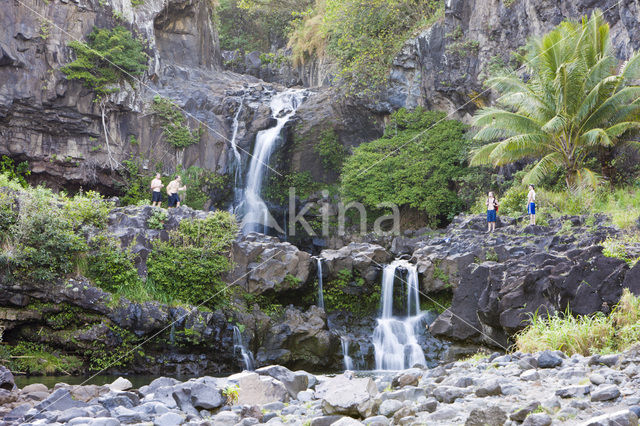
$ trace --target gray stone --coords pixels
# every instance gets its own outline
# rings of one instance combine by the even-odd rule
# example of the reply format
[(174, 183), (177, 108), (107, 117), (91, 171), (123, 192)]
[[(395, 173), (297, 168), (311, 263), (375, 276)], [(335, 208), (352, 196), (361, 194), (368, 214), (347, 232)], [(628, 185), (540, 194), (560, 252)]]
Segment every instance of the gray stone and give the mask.
[(282, 382), (289, 392), (289, 393), (292, 398), (296, 398), (298, 393), (307, 389), (309, 384), (309, 377), (305, 374), (296, 374), (285, 367), (277, 365), (263, 367), (255, 370), (255, 372), (261, 375), (268, 375)]
[(638, 426), (638, 416), (633, 412), (629, 410), (623, 410), (615, 412), (603, 414), (596, 417), (592, 418), (581, 424), (581, 426)]
[(368, 417), (370, 418), (365, 419), (362, 423), (369, 426), (387, 426), (389, 425), (389, 421), (386, 417), (382, 415), (377, 415), (379, 416)]
[(404, 406), (400, 401), (393, 399), (387, 399), (381, 403), (378, 412), (382, 415), (386, 417), (391, 417), (399, 410)]
[(520, 422), (524, 421), (525, 418), (540, 407), (540, 402), (534, 401), (528, 404), (524, 407), (518, 408), (511, 413), (509, 417), (512, 420)]
[(521, 426), (549, 426), (552, 422), (552, 418), (548, 414), (544, 413), (533, 413), (527, 416)]
[(33, 407), (39, 411), (64, 411), (71, 408), (87, 407), (89, 405), (83, 402), (74, 400), (67, 389), (56, 389), (49, 397)]
[(116, 407), (121, 406), (127, 408), (131, 408), (135, 406), (139, 405), (139, 400), (138, 396), (134, 393), (124, 391), (126, 392), (111, 392), (99, 398), (98, 398), (97, 402), (105, 408), (110, 411)]
[(561, 403), (560, 399), (556, 396), (554, 396), (542, 402), (541, 407), (546, 411), (550, 413), (551, 413), (555, 412), (561, 408)]
[(240, 422), (235, 425), (237, 426), (249, 426), (257, 424), (261, 423), (260, 422), (258, 419), (251, 417), (247, 418), (245, 418), (240, 421)]
[(574, 367), (570, 368), (564, 368), (558, 372), (557, 377), (561, 379), (571, 379), (578, 378), (582, 379), (587, 376), (588, 372), (585, 368), (577, 368)]
[(92, 418), (84, 417), (81, 417), (70, 420), (67, 424), (69, 426), (74, 426), (78, 425), (87, 426), (120, 426), (121, 422), (115, 418), (107, 417)]
[(350, 379), (343, 375), (341, 375), (324, 382), (317, 386), (316, 394), (322, 394), (322, 410), (325, 415), (339, 414), (353, 416), (358, 416), (365, 418), (372, 415), (375, 407), (375, 397), (378, 392), (374, 381), (370, 378), (358, 378)]
[(540, 377), (539, 373), (535, 370), (526, 370), (520, 375), (520, 379), (526, 381), (535, 381), (540, 379)]
[(591, 383), (597, 386), (602, 384), (605, 383), (606, 380), (604, 376), (600, 374), (596, 373), (590, 375), (589, 379)]
[(562, 409), (556, 414), (556, 418), (562, 421), (565, 421), (577, 417), (578, 411), (578, 410), (572, 407), (566, 407)]
[(211, 420), (215, 426), (233, 426), (237, 424), (240, 420), (240, 416), (234, 412), (228, 411), (224, 411), (215, 415)]
[(20, 419), (32, 408), (31, 404), (23, 404), (18, 406), (13, 409), (7, 414), (2, 418), (6, 421), (16, 421)]
[(507, 414), (503, 409), (496, 405), (486, 407), (476, 408), (471, 411), (465, 423), (465, 426), (502, 426), (507, 420)]
[(475, 382), (473, 378), (469, 377), (460, 377), (454, 384), (454, 386), (464, 388), (474, 385)]
[(416, 407), (416, 411), (421, 412), (427, 412), (431, 413), (435, 411), (438, 405), (438, 403), (436, 399), (432, 397), (426, 399), (421, 402), (419, 401), (417, 406)]
[(229, 377), (230, 381), (237, 382), (240, 389), (238, 393), (238, 404), (243, 405), (261, 405), (273, 402), (288, 402), (290, 398), (289, 392), (283, 383), (270, 376), (265, 376), (252, 372), (242, 372)]
[(34, 384), (27, 385), (23, 388), (21, 390), (22, 393), (44, 392), (48, 392), (48, 388), (43, 384), (38, 383), (34, 383)]
[(65, 423), (72, 419), (79, 417), (94, 417), (92, 410), (88, 407), (81, 408), (71, 408), (63, 411), (58, 415), (56, 420), (61, 423)]
[(554, 368), (561, 365), (563, 361), (562, 358), (552, 351), (547, 350), (542, 352), (541, 352), (537, 359), (538, 368)]
[(263, 404), (262, 407), (264, 410), (271, 411), (278, 411), (282, 410), (285, 406), (285, 404), (281, 402), (270, 402), (272, 403)]
[(602, 386), (597, 388), (591, 395), (591, 401), (606, 401), (615, 399), (620, 396), (620, 392), (617, 386), (613, 385)]
[(176, 402), (172, 395), (174, 390), (173, 387), (165, 386), (164, 387), (160, 387), (154, 390), (153, 393), (148, 393), (143, 400), (144, 402), (154, 401), (159, 402), (171, 409), (178, 407)]
[(401, 372), (394, 377), (392, 381), (392, 387), (416, 386), (418, 384), (424, 373), (424, 371), (420, 369), (416, 368), (412, 368)]
[(17, 389), (15, 384), (14, 377), (10, 370), (4, 366), (0, 365), (0, 388), (8, 391), (12, 391)]
[(563, 388), (556, 390), (555, 394), (562, 398), (574, 398), (583, 396), (589, 394), (591, 391), (591, 385), (586, 385), (584, 386), (572, 386)]
[(456, 417), (460, 414), (460, 410), (450, 407), (446, 406), (427, 416), (427, 419), (433, 422), (450, 420)]
[(201, 383), (197, 383), (192, 386), (190, 390), (191, 404), (198, 409), (213, 409), (218, 408), (225, 404), (226, 400), (219, 389), (215, 387)]
[(344, 417), (333, 423), (332, 422), (332, 426), (351, 426), (362, 425), (362, 422), (361, 422), (350, 417)]
[(457, 399), (462, 398), (469, 393), (465, 388), (460, 388), (452, 386), (440, 386), (433, 391), (433, 396), (440, 402), (449, 403), (453, 403)]
[(114, 418), (115, 417), (122, 423), (130, 424), (131, 423), (139, 423), (151, 420), (150, 416), (142, 412), (131, 409), (124, 407), (120, 406), (114, 408), (111, 412)]
[(640, 417), (640, 405), (635, 405), (630, 407), (629, 406), (629, 410), (633, 412), (635, 415)]
[(183, 412), (189, 415), (193, 415), (198, 416), (199, 414), (198, 410), (195, 408), (191, 402), (191, 387), (196, 384), (192, 382), (184, 382), (186, 383), (179, 384), (172, 388), (172, 396), (176, 403), (178, 408)]
[(115, 391), (125, 391), (130, 389), (134, 386), (132, 384), (129, 380), (122, 377), (118, 377), (115, 381), (108, 385), (108, 389)]
[(153, 380), (149, 385), (143, 386), (138, 391), (145, 396), (151, 393), (154, 393), (158, 388), (165, 387), (171, 387), (179, 383), (179, 381), (173, 378), (165, 377), (160, 377)]
[(332, 425), (337, 421), (344, 417), (340, 415), (331, 415), (329, 416), (324, 416), (316, 417), (311, 420), (310, 426), (328, 426)]
[(620, 357), (618, 354), (610, 354), (606, 355), (603, 355), (599, 357), (598, 362), (600, 364), (607, 365), (605, 366), (611, 367), (615, 366), (619, 361)]
[(518, 360), (518, 365), (521, 369), (525, 370), (534, 369), (538, 367), (537, 359), (531, 356), (524, 356)]
[(498, 381), (494, 379), (489, 381), (485, 383), (481, 386), (477, 388), (475, 392), (476, 396), (481, 397), (494, 396), (502, 394), (502, 387)]
[(310, 390), (307, 390), (299, 392), (296, 398), (298, 400), (301, 402), (306, 402), (310, 401), (314, 399), (314, 391)]
[(155, 401), (151, 401), (149, 402), (145, 402), (135, 408), (149, 414), (156, 415), (160, 415), (165, 413), (169, 411), (169, 408), (165, 405), (159, 402)]

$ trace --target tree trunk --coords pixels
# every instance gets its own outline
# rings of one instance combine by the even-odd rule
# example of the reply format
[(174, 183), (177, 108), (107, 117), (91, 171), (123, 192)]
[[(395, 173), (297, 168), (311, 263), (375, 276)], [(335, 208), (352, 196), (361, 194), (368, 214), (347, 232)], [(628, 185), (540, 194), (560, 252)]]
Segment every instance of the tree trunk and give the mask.
[(611, 185), (615, 184), (616, 176), (616, 170), (612, 163), (614, 158), (614, 147), (601, 147), (598, 153), (598, 159), (600, 163), (601, 167), (601, 173), (604, 179), (606, 179)]

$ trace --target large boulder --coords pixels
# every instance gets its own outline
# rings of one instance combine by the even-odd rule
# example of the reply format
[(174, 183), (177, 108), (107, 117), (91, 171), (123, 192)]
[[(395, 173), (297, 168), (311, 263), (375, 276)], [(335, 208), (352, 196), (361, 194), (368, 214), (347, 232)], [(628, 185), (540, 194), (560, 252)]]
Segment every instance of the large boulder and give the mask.
[(290, 398), (289, 392), (283, 383), (269, 376), (265, 376), (252, 372), (243, 372), (228, 377), (229, 383), (236, 383), (239, 388), (237, 405), (261, 405), (276, 402), (288, 402)]
[(340, 414), (349, 416), (365, 418), (373, 415), (376, 410), (376, 398), (378, 391), (375, 382), (370, 378), (351, 378), (344, 375), (341, 375), (324, 382), (317, 386), (316, 391), (316, 397), (322, 398), (322, 410), (325, 415), (331, 415)]
[(328, 281), (337, 278), (339, 272), (346, 270), (351, 272), (355, 271), (367, 282), (374, 282), (379, 278), (380, 272), (380, 265), (385, 264), (391, 261), (392, 255), (384, 248), (376, 244), (366, 243), (351, 243), (337, 250), (328, 249), (321, 252), (320, 257), (323, 258), (327, 269), (326, 272)]
[(0, 366), (0, 388), (8, 391), (12, 391), (17, 389), (14, 381), (14, 377), (10, 370), (4, 366)]
[(301, 251), (290, 243), (281, 242), (277, 238), (255, 233), (241, 237), (233, 243), (231, 254), (235, 267), (228, 275), (227, 280), (235, 283), (249, 293), (260, 294), (269, 291), (281, 292), (300, 288), (305, 284), (309, 276), (311, 264), (311, 257), (309, 253)]
[(262, 341), (259, 349), (256, 354), (257, 361), (262, 364), (279, 364), (288, 366), (296, 369), (305, 368), (309, 369), (331, 365), (333, 353), (337, 350), (337, 338), (328, 331), (325, 311), (314, 306), (304, 312), (290, 305), (285, 311), (283, 317), (279, 319), (266, 331), (265, 335), (259, 337)]
[(264, 367), (255, 370), (255, 372), (261, 375), (268, 375), (278, 380), (283, 383), (289, 392), (292, 398), (296, 398), (299, 392), (306, 390), (309, 384), (309, 378), (306, 373), (297, 374), (285, 367), (277, 365), (272, 365)]

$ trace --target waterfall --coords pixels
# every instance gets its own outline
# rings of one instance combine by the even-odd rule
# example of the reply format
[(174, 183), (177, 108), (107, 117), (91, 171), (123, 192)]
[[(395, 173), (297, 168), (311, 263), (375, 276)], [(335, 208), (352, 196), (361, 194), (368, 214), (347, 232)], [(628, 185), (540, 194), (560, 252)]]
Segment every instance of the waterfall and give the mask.
[(349, 351), (348, 347), (349, 343), (348, 338), (345, 336), (340, 336), (343, 355), (343, 361), (345, 370), (352, 370), (354, 369), (354, 365), (353, 360), (349, 355)]
[(234, 156), (234, 164), (235, 168), (234, 175), (234, 187), (236, 190), (236, 195), (241, 195), (237, 193), (241, 184), (242, 172), (242, 158), (241, 154), (238, 149), (237, 142), (237, 136), (239, 125), (239, 117), (241, 113), (243, 108), (244, 100), (245, 95), (243, 94), (236, 112), (233, 119), (232, 130), (232, 136), (230, 141)]
[(322, 258), (318, 257), (316, 260), (317, 264), (318, 289), (318, 298), (317, 303), (318, 307), (324, 309), (323, 285), (323, 277), (322, 262)]
[(263, 180), (267, 173), (269, 160), (280, 139), (280, 135), (284, 126), (295, 113), (307, 91), (296, 89), (290, 89), (273, 96), (270, 103), (273, 118), (276, 119), (276, 125), (268, 129), (260, 131), (256, 136), (255, 144), (246, 178), (246, 184), (242, 196), (242, 200), (239, 211), (243, 212), (243, 232), (266, 232), (269, 227), (274, 225), (273, 221), (266, 205), (261, 195)]
[(253, 354), (246, 347), (243, 342), (242, 336), (240, 331), (238, 327), (234, 325), (233, 330), (233, 337), (234, 353), (240, 352), (243, 360), (244, 365), (244, 369), (251, 371), (254, 369), (254, 361)]
[[(396, 260), (384, 268), (382, 282), (381, 316), (377, 321), (377, 325), (372, 336), (375, 354), (376, 370), (399, 370), (409, 368), (416, 364), (427, 365), (423, 350), (418, 343), (417, 336), (418, 329), (422, 328), (423, 315), (420, 311), (419, 301), (418, 276), (416, 266), (404, 260)], [(406, 307), (406, 316), (399, 318), (393, 316), (393, 295), (398, 267), (407, 270), (406, 288), (407, 292)]]

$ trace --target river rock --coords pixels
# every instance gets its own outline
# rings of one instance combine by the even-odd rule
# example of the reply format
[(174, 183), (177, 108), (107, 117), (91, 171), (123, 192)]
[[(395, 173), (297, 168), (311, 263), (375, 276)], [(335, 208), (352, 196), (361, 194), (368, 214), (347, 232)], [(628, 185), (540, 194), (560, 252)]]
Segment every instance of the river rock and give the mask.
[(184, 417), (177, 413), (173, 412), (167, 412), (155, 418), (154, 418), (153, 422), (154, 426), (173, 426), (182, 424), (185, 420)]
[(117, 391), (123, 391), (131, 389), (133, 386), (131, 382), (129, 380), (122, 377), (118, 377), (114, 382), (107, 386), (110, 390)]
[(440, 402), (449, 403), (453, 403), (457, 399), (462, 398), (469, 393), (465, 388), (461, 388), (453, 386), (438, 386), (433, 392), (433, 396)]
[(374, 398), (378, 393), (375, 383), (371, 378), (356, 378), (350, 379), (341, 375), (324, 382), (317, 386), (316, 395), (322, 395), (322, 410), (325, 415), (330, 415), (339, 414), (351, 416), (358, 416), (363, 418), (370, 417), (374, 412), (376, 403)]
[(307, 389), (309, 380), (307, 374), (296, 374), (285, 367), (277, 365), (272, 365), (270, 366), (262, 367), (254, 371), (261, 375), (268, 375), (278, 380), (283, 383), (289, 392), (292, 398), (296, 398), (298, 393)]
[(214, 386), (201, 383), (197, 383), (192, 386), (190, 390), (191, 404), (197, 409), (215, 409), (220, 407), (225, 404), (226, 400), (222, 395), (221, 390)]
[(537, 359), (537, 363), (539, 368), (553, 368), (563, 364), (562, 358), (555, 353), (556, 352), (546, 350), (546, 351), (541, 352)]
[(583, 396), (589, 394), (591, 391), (591, 387), (588, 385), (584, 386), (572, 386), (563, 388), (556, 390), (556, 395), (562, 398), (574, 398)]
[(591, 393), (591, 401), (606, 401), (615, 399), (620, 396), (620, 392), (617, 386), (613, 385), (609, 385), (605, 386), (601, 386)]
[(388, 418), (382, 415), (377, 415), (379, 416), (368, 417), (370, 418), (365, 419), (362, 423), (369, 426), (388, 426), (389, 424), (389, 420)]
[(273, 402), (288, 402), (290, 397), (287, 389), (283, 383), (269, 376), (263, 376), (253, 372), (244, 372), (230, 376), (228, 381), (237, 383), (240, 389), (238, 395), (238, 404), (243, 405), (261, 405)]
[(611, 413), (607, 413), (590, 419), (582, 424), (581, 426), (638, 426), (638, 417), (632, 411), (628, 410), (622, 410)]
[(548, 414), (544, 413), (533, 413), (527, 416), (521, 426), (548, 426), (552, 424), (552, 418)]
[(0, 388), (8, 391), (12, 391), (17, 388), (14, 381), (14, 377), (10, 370), (4, 366), (0, 365)]
[(487, 407), (473, 409), (465, 422), (465, 426), (502, 426), (507, 420), (507, 415), (503, 409), (496, 405), (492, 405)]
[(25, 393), (42, 392), (48, 392), (48, 388), (43, 384), (38, 383), (34, 383), (34, 384), (27, 385), (21, 389), (21, 392), (27, 394)]
[(68, 390), (64, 389), (57, 389), (45, 400), (34, 406), (35, 409), (39, 411), (63, 411), (72, 408), (80, 408), (89, 406), (86, 403), (74, 400)]
[(541, 405), (538, 401), (534, 401), (521, 408), (517, 409), (510, 414), (510, 419), (515, 421), (522, 422), (529, 415), (534, 411), (538, 409)]
[(337, 250), (323, 250), (320, 255), (327, 268), (327, 280), (335, 279), (338, 275), (338, 273), (344, 270), (351, 271), (355, 270), (367, 282), (374, 282), (379, 277), (380, 265), (389, 263), (392, 258), (391, 254), (381, 246), (375, 244), (365, 243), (351, 243)]
[(381, 403), (378, 412), (382, 415), (386, 417), (391, 417), (404, 405), (400, 401), (393, 399), (387, 399)]

